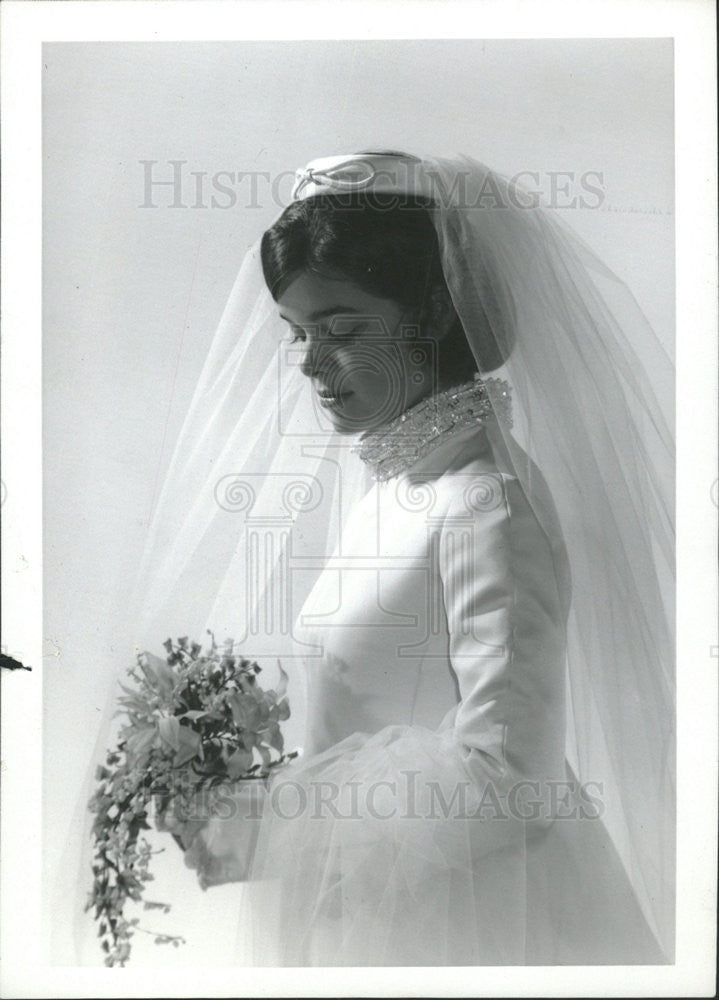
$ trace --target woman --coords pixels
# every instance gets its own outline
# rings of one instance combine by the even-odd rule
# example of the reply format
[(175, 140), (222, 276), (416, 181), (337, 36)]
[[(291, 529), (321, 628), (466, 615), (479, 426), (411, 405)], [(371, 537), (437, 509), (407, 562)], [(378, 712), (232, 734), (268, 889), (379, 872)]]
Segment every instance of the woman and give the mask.
[[(266, 380), (251, 396), (232, 439), (232, 460), (245, 476), (264, 454), (262, 492), (239, 504), (246, 518), (210, 620), (231, 623), (238, 615), (237, 579), (247, 588), (247, 553), (258, 548), (253, 511), (266, 511), (284, 470), (309, 478), (279, 535), (264, 531), (264, 584), (242, 596), (245, 609), (271, 606), (277, 579), (297, 578), (285, 589), (295, 628), (266, 628), (267, 650), (304, 666), (307, 707), (305, 753), (258, 797), (256, 785), (240, 791), (234, 821), (212, 820), (188, 841), (187, 861), (207, 884), (242, 878), (250, 916), (242, 933), (245, 962), (288, 965), (626, 964), (672, 960), (672, 646), (668, 618), (671, 602), (671, 438), (634, 350), (662, 358), (631, 299), (612, 309), (611, 298), (621, 287), (574, 237), (530, 203), (522, 192), (472, 161), (419, 160), (403, 154), (369, 153), (314, 162), (298, 174), (294, 201), (261, 240), (262, 275), (290, 339), (279, 351), (291, 373), (275, 394)], [(191, 417), (185, 439), (230, 420), (227, 387), (271, 318), (262, 295), (245, 321), (240, 345), (218, 351), (196, 399), (211, 390), (222, 399), (211, 419)], [(245, 273), (228, 310), (220, 343), (227, 342), (248, 300)], [(207, 543), (208, 522), (184, 524), (183, 552)], [(297, 377), (313, 383), (312, 407), (295, 395)], [(171, 560), (157, 576), (165, 585), (173, 576)], [(358, 434), (359, 459), (345, 447)], [(248, 627), (246, 645), (263, 630)], [(507, 379), (483, 376), (502, 367)]]

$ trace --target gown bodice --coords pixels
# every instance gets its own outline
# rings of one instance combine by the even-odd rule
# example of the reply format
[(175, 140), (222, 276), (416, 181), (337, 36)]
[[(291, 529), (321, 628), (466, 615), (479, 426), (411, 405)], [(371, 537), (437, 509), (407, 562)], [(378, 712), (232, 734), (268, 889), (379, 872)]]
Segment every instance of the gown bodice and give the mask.
[(308, 706), (306, 752), (318, 753), (356, 732), (374, 734), (385, 726), (399, 724), (435, 728), (451, 723), (461, 744), (504, 770), (522, 773), (560, 774), (564, 760), (564, 669), (566, 616), (569, 596), (565, 581), (561, 537), (550, 538), (532, 510), (516, 478), (499, 468), (483, 428), (471, 427), (458, 431), (401, 475), (375, 484), (351, 513), (339, 543), (300, 612), (294, 632), (306, 673)]

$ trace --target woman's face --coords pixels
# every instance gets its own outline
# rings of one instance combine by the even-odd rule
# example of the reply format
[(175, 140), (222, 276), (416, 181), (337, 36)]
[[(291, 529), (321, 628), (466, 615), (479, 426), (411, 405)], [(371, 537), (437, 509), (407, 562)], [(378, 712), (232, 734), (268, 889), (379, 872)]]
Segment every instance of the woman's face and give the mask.
[(418, 329), (410, 324), (410, 316), (398, 302), (368, 293), (348, 280), (302, 271), (278, 298), (280, 316), (291, 326), (293, 342), (302, 350), (300, 369), (311, 381), (319, 402), (328, 414), (336, 431), (349, 434), (371, 430), (393, 419), (431, 391), (431, 352), (425, 342), (417, 344)]

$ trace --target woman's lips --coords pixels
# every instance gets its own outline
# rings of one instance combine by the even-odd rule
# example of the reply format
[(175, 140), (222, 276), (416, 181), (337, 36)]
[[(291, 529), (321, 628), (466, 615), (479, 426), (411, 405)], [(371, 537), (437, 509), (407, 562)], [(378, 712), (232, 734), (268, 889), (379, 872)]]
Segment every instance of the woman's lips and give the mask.
[(345, 401), (352, 394), (351, 392), (335, 393), (322, 389), (324, 390), (317, 390), (317, 395), (321, 405), (325, 407), (333, 407), (338, 405)]

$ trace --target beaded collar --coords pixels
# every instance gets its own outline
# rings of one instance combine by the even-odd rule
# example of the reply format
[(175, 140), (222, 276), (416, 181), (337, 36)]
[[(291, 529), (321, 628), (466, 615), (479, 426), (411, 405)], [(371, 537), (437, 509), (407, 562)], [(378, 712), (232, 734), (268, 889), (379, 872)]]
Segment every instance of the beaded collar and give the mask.
[(473, 381), (426, 398), (381, 428), (365, 434), (356, 449), (360, 458), (372, 468), (374, 478), (381, 482), (403, 473), (457, 430), (473, 425), (481, 428), (488, 420), (498, 417), (511, 428), (511, 391), (507, 382), (497, 378), (482, 379), (478, 374)]

